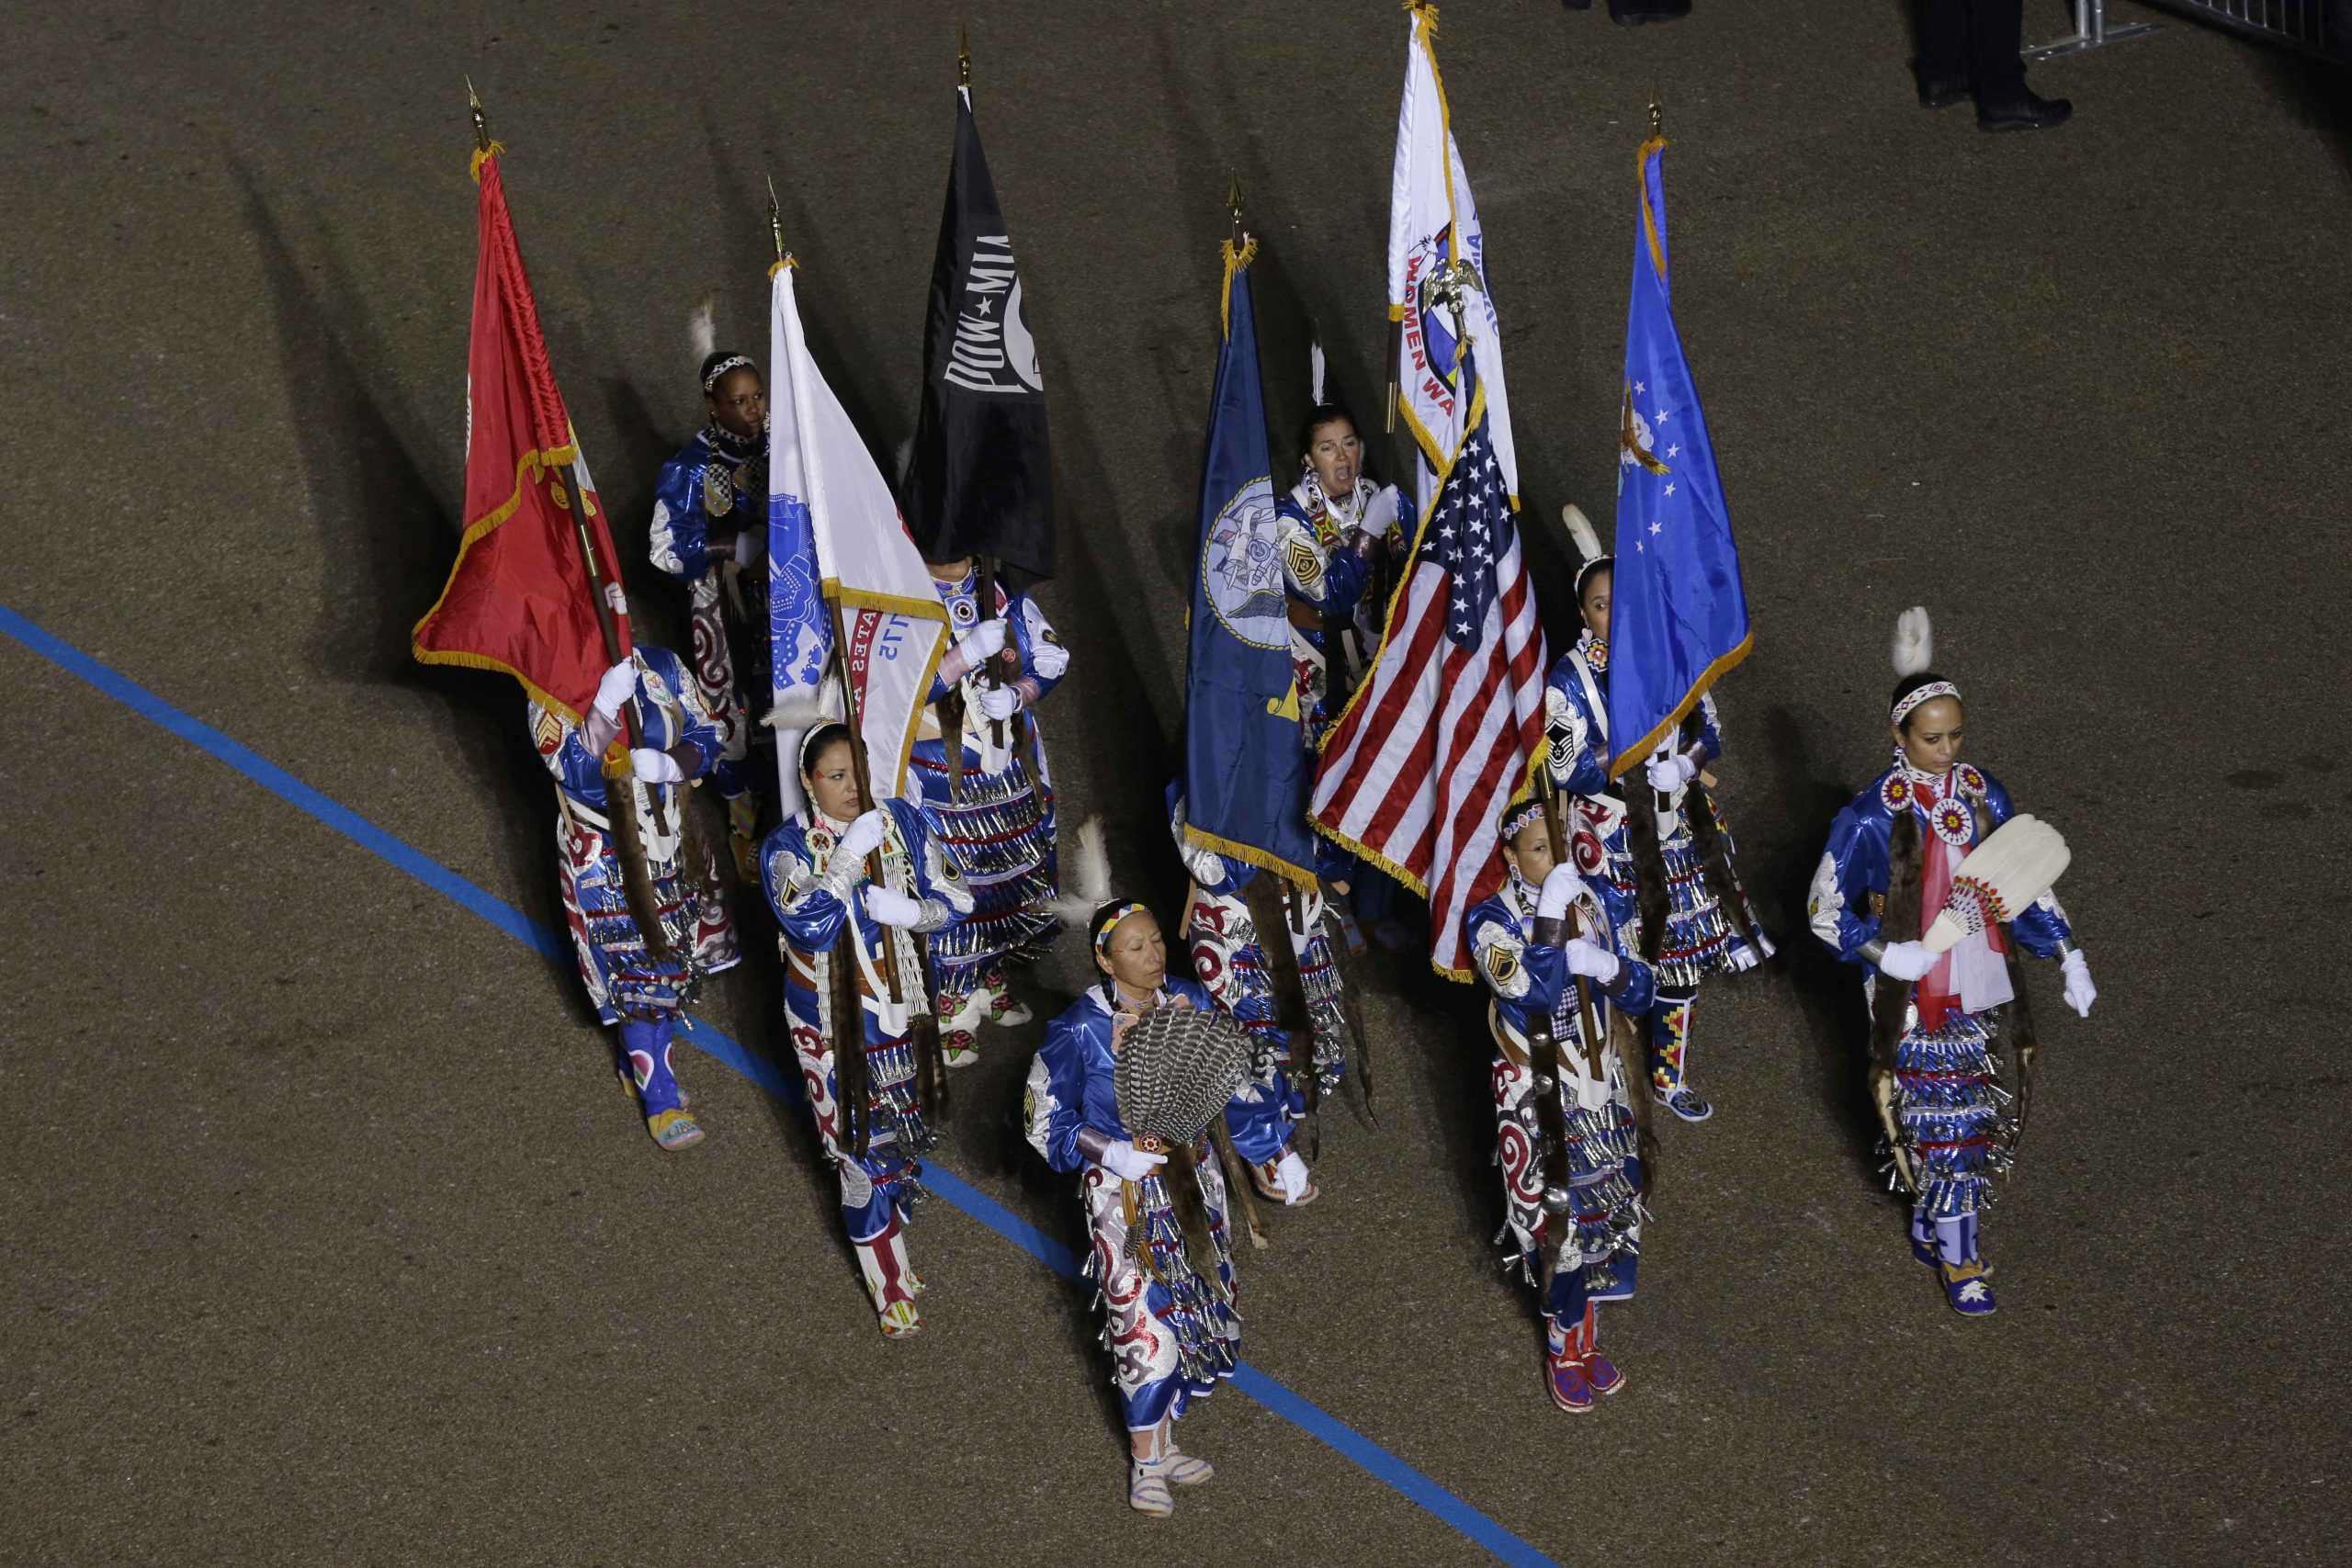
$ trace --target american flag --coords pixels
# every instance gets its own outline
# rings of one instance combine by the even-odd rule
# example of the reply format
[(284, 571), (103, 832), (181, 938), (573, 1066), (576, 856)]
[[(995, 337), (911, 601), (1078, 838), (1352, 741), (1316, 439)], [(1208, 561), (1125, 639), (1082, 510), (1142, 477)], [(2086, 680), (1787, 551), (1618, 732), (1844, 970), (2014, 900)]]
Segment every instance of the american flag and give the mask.
[(1496, 831), (1500, 810), (1522, 781), (1542, 734), (1545, 644), (1481, 396), (1473, 426), (1447, 473), (1418, 537), (1412, 574), (1395, 607), (1374, 670), (1335, 725), (1324, 747), (1310, 813), (1318, 828), (1342, 844), (1401, 874), (1431, 905), (1433, 968), (1455, 979), (1473, 978), (1463, 953), (1463, 919), (1469, 907), (1499, 888), (1504, 874)]

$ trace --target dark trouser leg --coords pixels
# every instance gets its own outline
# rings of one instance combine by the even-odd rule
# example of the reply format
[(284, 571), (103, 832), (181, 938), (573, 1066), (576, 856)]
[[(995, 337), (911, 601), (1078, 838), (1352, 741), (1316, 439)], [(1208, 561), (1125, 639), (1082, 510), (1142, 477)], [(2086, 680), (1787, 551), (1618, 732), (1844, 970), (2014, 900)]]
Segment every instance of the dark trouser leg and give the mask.
[(1979, 105), (2011, 105), (2022, 99), (2026, 91), (2024, 68), (2020, 56), (2023, 0), (1968, 0), (1968, 39), (1970, 63)]
[(1923, 87), (1964, 83), (1969, 74), (1968, 41), (1968, 0), (1918, 0), (1917, 74)]

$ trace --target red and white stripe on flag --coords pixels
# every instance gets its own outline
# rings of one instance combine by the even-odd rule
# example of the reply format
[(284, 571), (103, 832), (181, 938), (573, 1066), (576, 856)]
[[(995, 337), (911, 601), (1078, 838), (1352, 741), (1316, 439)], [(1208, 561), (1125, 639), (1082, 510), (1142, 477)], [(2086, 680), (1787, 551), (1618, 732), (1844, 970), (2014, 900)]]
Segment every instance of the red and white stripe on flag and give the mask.
[[(1472, 569), (1464, 553), (1440, 536), (1461, 512), (1448, 503), (1458, 477), (1450, 472), (1415, 541), (1415, 567), (1394, 604), (1375, 666), (1326, 739), (1310, 812), (1317, 830), (1405, 881), (1430, 903), (1433, 968), (1457, 981), (1475, 978), (1463, 950), (1463, 919), (1471, 905), (1498, 890), (1505, 874), (1497, 832), (1501, 810), (1525, 780), (1543, 731), (1545, 643), (1514, 524), (1507, 515), (1490, 531), (1494, 550), (1474, 567), (1492, 581), (1465, 595), (1462, 580)], [(1474, 435), (1453, 467), (1461, 470), (1484, 458), (1476, 429), (1482, 408), (1473, 411)], [(1453, 618), (1465, 600), (1484, 610), (1473, 632)]]

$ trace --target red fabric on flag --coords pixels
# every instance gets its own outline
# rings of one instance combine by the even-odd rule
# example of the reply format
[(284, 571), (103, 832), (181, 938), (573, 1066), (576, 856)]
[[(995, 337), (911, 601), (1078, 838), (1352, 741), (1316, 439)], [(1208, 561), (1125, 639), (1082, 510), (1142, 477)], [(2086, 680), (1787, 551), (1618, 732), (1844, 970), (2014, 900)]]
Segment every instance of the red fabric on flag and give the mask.
[[(1446, 635), (1458, 584), (1429, 535), (1458, 487), (1454, 468), (1486, 463), (1485, 494), (1498, 505), (1502, 494), (1483, 429), (1483, 394), (1474, 397), (1471, 437), (1438, 485), (1438, 498), (1414, 540), (1414, 567), (1394, 603), (1374, 667), (1324, 740), (1310, 814), (1316, 829), (1404, 881), (1430, 903), (1432, 968), (1456, 981), (1475, 978), (1464, 949), (1463, 921), (1471, 906), (1498, 890), (1506, 872), (1498, 840), (1502, 807), (1524, 785), (1543, 732), (1544, 644), (1514, 524), (1496, 533), (1491, 600)], [(1459, 485), (1482, 482), (1465, 471)]]
[[(536, 698), (576, 719), (593, 696), (608, 660), (560, 469), (580, 457), (565, 405), (556, 384), (493, 152), (479, 161), (479, 254), (469, 356), (466, 528), (445, 591), (413, 631), (413, 653), (421, 661), (502, 671), (514, 676)], [(619, 583), (618, 562), (600, 504), (582, 472), (582, 492), (589, 515), (589, 533), (606, 582)], [(623, 654), (631, 647), (626, 611), (615, 615)]]

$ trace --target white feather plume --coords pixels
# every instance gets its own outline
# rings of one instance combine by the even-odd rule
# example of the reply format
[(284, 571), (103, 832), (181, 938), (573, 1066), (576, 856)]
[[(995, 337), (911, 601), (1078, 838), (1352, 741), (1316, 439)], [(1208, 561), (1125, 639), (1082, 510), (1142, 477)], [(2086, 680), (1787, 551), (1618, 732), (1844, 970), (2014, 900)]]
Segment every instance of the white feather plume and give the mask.
[(707, 298), (695, 308), (689, 320), (689, 331), (694, 364), (698, 367), (716, 349), (716, 333), (714, 302)]
[(1905, 679), (1928, 670), (1932, 666), (1934, 647), (1932, 627), (1928, 614), (1924, 606), (1915, 606), (1903, 612), (1896, 622), (1891, 650), (1893, 669), (1898, 679)]
[(1319, 407), (1325, 402), (1326, 356), (1317, 340), (1310, 344), (1310, 362), (1311, 382), (1310, 406)]
[(829, 673), (817, 688), (801, 688), (802, 694), (775, 704), (763, 717), (762, 723), (781, 734), (810, 730), (827, 723), (842, 721), (845, 712), (838, 673)]
[(1604, 554), (1593, 525), (1578, 506), (1571, 502), (1564, 504), (1561, 513), (1562, 520), (1584, 561), (1589, 562), (1599, 558)]
[(1083, 928), (1092, 917), (1094, 911), (1112, 897), (1109, 860), (1103, 827), (1099, 818), (1084, 820), (1078, 831), (1075, 853), (1065, 855), (1062, 863), (1064, 892), (1049, 902), (1052, 911), (1068, 925)]

